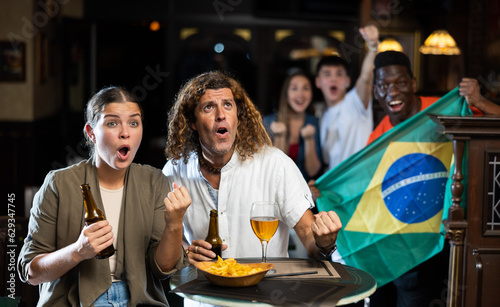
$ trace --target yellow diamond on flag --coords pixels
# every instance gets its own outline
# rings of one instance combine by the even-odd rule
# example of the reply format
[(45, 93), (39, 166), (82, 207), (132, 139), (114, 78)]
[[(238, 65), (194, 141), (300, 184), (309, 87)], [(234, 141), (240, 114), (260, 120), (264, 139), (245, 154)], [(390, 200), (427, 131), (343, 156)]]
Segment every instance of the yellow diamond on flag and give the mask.
[(441, 226), (442, 210), (446, 184), (452, 159), (452, 143), (426, 142), (391, 142), (386, 150), (368, 187), (365, 191), (355, 211), (345, 227), (345, 231), (361, 232), (376, 234), (431, 233), (439, 233)]

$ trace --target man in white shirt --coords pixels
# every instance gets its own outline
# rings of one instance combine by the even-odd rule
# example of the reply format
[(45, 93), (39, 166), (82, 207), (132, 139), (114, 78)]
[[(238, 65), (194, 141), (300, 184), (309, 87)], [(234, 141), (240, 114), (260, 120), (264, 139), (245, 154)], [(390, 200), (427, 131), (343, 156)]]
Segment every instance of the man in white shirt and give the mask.
[(250, 223), (250, 210), (252, 202), (266, 200), (278, 202), (280, 210), (280, 224), (276, 233), (269, 243), (268, 257), (287, 257), (289, 229), (293, 227), (310, 256), (328, 260), (335, 249), (336, 236), (342, 225), (335, 211), (321, 212), (315, 215), (311, 211), (313, 203), (309, 188), (295, 163), (279, 150), (273, 147), (262, 123), (260, 115), (239, 82), (220, 72), (208, 72), (195, 77), (186, 83), (178, 94), (177, 99), (169, 114), (169, 128), (166, 152), (168, 161), (163, 170), (169, 181), (184, 185), (190, 192), (192, 204), (184, 215), (184, 244), (191, 262), (212, 260), (215, 256), (209, 243), (203, 240), (207, 236), (210, 210), (217, 209), (219, 213), (219, 234), (223, 241), (223, 258), (234, 257), (260, 257), (262, 245), (253, 232)]
[(348, 74), (348, 63), (339, 56), (331, 56), (321, 59), (317, 66), (317, 75), (315, 81), (316, 87), (321, 90), (328, 108), (321, 118), (320, 125), (320, 138), (324, 162), (327, 166), (327, 170), (332, 169), (344, 160), (364, 147), (373, 128), (372, 92), (373, 86), (373, 63), (377, 52), (379, 35), (378, 29), (372, 25), (360, 29), (360, 33), (368, 45), (368, 52), (363, 61), (360, 75), (352, 89), (347, 91), (351, 84), (351, 80)]

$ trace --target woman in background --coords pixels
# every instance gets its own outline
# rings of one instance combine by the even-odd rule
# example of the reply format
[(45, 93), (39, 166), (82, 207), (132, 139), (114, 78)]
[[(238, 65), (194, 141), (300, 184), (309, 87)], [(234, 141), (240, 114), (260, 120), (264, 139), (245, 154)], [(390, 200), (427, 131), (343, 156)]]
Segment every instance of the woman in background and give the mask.
[(322, 161), (319, 137), (319, 120), (312, 114), (312, 97), (313, 99), (312, 85), (307, 75), (302, 72), (296, 72), (291, 74), (285, 79), (281, 92), (278, 112), (268, 115), (263, 118), (264, 124), (273, 142), (274, 146), (280, 149), (290, 157), (298, 166), (306, 180), (318, 177), (321, 173), (322, 167)]

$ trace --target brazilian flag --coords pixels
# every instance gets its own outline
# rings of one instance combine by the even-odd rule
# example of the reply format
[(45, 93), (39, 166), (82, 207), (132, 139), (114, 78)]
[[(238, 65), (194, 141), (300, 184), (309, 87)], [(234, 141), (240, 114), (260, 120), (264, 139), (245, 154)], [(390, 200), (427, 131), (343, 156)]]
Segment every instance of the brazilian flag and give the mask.
[(339, 216), (343, 225), (337, 240), (338, 249), (346, 264), (369, 272), (381, 286), (395, 279), (414, 267), (441, 251), (444, 245), (445, 233), (442, 224), (451, 202), (451, 193), (448, 194), (453, 153), (452, 142), (444, 135), (438, 131), (438, 125), (428, 115), (468, 116), (473, 115), (465, 100), (458, 93), (458, 89), (454, 89), (430, 106), (404, 122), (398, 125), (318, 179), (316, 185), (322, 196), (316, 201), (319, 211), (334, 210)]

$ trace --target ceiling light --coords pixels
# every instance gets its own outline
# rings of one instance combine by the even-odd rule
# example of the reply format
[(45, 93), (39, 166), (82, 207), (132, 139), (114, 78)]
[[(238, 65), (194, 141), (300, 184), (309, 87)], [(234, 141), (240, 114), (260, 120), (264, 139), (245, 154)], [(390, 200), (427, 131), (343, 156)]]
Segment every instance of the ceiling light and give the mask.
[(398, 41), (393, 38), (387, 38), (380, 42), (380, 43), (378, 47), (378, 52), (382, 52), (391, 50), (396, 51), (403, 52), (403, 49), (401, 45)]
[(460, 54), (460, 50), (457, 46), (455, 40), (451, 36), (446, 30), (436, 30), (425, 40), (424, 44), (419, 49), (420, 52), (424, 54), (445, 55), (456, 55)]

